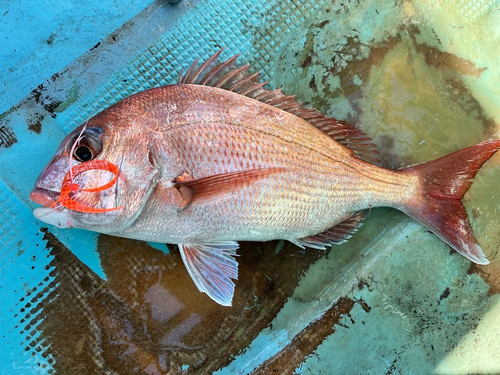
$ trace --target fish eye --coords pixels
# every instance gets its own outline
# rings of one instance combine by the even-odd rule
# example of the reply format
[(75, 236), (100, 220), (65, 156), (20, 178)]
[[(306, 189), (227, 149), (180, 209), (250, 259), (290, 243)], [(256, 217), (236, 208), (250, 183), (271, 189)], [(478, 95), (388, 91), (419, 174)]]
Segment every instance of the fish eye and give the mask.
[(91, 160), (94, 158), (91, 150), (86, 146), (82, 145), (82, 146), (77, 147), (74, 152), (74, 155), (76, 159), (83, 162)]
[(97, 157), (102, 150), (102, 141), (99, 136), (102, 132), (96, 129), (91, 128), (84, 131), (79, 140), (77, 135), (74, 139), (74, 141), (69, 143), (70, 151), (73, 146), (76, 140), (78, 143), (74, 146), (73, 157), (74, 159), (81, 162), (84, 162), (92, 160)]

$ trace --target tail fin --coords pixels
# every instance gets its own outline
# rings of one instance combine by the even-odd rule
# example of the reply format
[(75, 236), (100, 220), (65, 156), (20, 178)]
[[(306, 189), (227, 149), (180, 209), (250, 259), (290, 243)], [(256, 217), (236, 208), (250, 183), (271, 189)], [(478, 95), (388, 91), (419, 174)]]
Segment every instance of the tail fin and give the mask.
[(488, 261), (472, 232), (465, 209), (461, 202), (462, 198), (472, 184), (471, 180), (479, 169), (497, 150), (500, 146), (500, 140), (485, 142), (465, 148), (433, 161), (408, 168), (406, 173), (415, 173), (420, 176), (423, 188), (423, 197), (417, 198), (406, 208), (407, 214), (426, 226), (455, 250), (473, 262), (480, 264), (488, 264)]

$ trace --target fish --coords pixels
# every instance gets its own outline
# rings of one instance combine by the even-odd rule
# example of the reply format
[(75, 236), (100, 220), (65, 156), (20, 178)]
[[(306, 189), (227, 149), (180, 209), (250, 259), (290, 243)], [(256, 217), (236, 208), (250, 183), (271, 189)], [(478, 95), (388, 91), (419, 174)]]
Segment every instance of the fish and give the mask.
[[(87, 213), (102, 213), (117, 210), (124, 207), (100, 208), (87, 206), (74, 200), (74, 196), (78, 193), (83, 191), (90, 192), (96, 192), (108, 189), (113, 186), (117, 182), (119, 170), (117, 166), (104, 160), (94, 159), (78, 164), (71, 168), (64, 178), (61, 186), (61, 190), (59, 194), (59, 198), (51, 205), (51, 208), (55, 208), (61, 205), (70, 210)], [(81, 189), (78, 184), (74, 183), (74, 177), (88, 170), (105, 170), (114, 174), (115, 176), (110, 182), (102, 186), (89, 189)]]
[[(177, 244), (186, 268), (198, 289), (223, 306), (231, 306), (238, 274), (237, 250), (239, 241), (287, 240), (302, 248), (324, 249), (348, 240), (361, 224), (367, 210), (377, 207), (391, 207), (400, 210), (426, 227), (456, 251), (476, 264), (489, 264), (473, 233), (462, 200), (477, 171), (500, 148), (500, 140), (487, 140), (425, 163), (394, 170), (380, 167), (380, 153), (368, 135), (353, 126), (301, 105), (293, 95), (286, 95), (279, 89), (269, 91), (256, 73), (250, 73), (249, 65), (238, 67), (235, 56), (220, 62), (221, 49), (201, 64), (197, 58), (176, 84), (149, 89), (127, 97), (99, 113), (68, 134), (38, 178), (30, 195), (31, 200), (41, 205), (32, 212), (38, 220), (63, 228), (80, 228), (109, 235), (160, 243)], [(88, 164), (99, 161), (101, 167)], [(68, 197), (72, 202), (61, 204)]]

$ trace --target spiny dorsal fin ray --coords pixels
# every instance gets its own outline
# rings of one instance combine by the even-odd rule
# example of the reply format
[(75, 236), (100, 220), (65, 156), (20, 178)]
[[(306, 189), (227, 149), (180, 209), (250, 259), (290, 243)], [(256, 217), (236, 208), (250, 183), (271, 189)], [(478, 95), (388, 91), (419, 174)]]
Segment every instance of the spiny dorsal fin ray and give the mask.
[(358, 211), (351, 217), (326, 231), (313, 236), (311, 236), (291, 241), (299, 247), (308, 247), (323, 250), (327, 247), (336, 244), (341, 244), (347, 241), (352, 235), (362, 224), (361, 222), (364, 217), (364, 211)]
[(219, 64), (218, 59), (223, 50), (222, 48), (198, 67), (198, 58), (195, 61), (184, 75), (180, 75), (178, 84), (193, 84), (216, 87), (237, 93), (273, 106), (302, 118), (346, 147), (352, 150), (355, 156), (368, 162), (376, 164), (380, 163), (378, 148), (366, 134), (352, 126), (324, 115), (312, 109), (303, 108), (301, 103), (297, 102), (294, 96), (283, 95), (281, 89), (271, 90), (263, 88), (267, 82), (262, 83), (259, 79), (259, 73), (248, 73), (249, 65), (241, 67), (235, 67), (238, 54)]
[[(194, 64), (190, 67), (184, 78), (188, 81), (192, 82), (196, 82), (200, 76), (202, 77), (206, 75), (210, 71), (214, 68), (215, 65), (219, 65), (218, 62), (218, 58), (222, 51), (221, 49), (204, 62), (199, 68), (195, 70), (196, 66), (197, 68), (198, 59), (196, 59)], [(178, 83), (184, 83), (183, 81)]]

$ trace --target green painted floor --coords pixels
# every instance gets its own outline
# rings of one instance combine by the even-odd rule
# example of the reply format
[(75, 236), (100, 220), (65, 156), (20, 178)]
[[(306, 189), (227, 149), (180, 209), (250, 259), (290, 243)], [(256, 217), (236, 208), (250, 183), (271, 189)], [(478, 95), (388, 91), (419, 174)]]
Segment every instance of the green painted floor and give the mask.
[[(198, 373), (243, 374), (247, 373), (370, 374), (460, 374), (500, 372), (500, 230), (497, 223), (500, 218), (500, 153), (483, 166), (464, 200), (475, 234), (492, 264), (482, 267), (474, 266), (413, 220), (393, 209), (373, 209), (350, 241), (324, 254), (299, 249), (284, 243), (243, 244), (235, 305), (230, 309), (216, 306), (192, 286), (175, 248), (148, 244), (73, 230), (48, 229), (29, 215), (34, 205), (26, 200), (36, 178), (64, 136), (77, 125), (118, 100), (143, 89), (175, 82), (180, 69), (189, 66), (195, 57), (205, 58), (225, 45), (225, 58), (241, 51), (240, 62), (262, 72), (263, 78), (309, 106), (361, 128), (379, 145), (384, 166), (395, 168), (426, 161), (466, 146), (499, 136), (500, 112), (500, 65), (500, 1), (368, 1), (334, 2), (324, 0), (278, 1), (183, 1), (175, 7), (157, 1), (105, 38), (98, 33), (87, 42), (94, 47), (57, 72), (46, 73), (46, 81), (0, 117), (2, 134), (15, 134), (8, 144), (0, 137), (2, 228), (0, 292), (6, 297), (0, 312), (3, 339), (0, 356), (8, 374), (47, 373)], [(26, 153), (34, 159), (26, 168)]]

